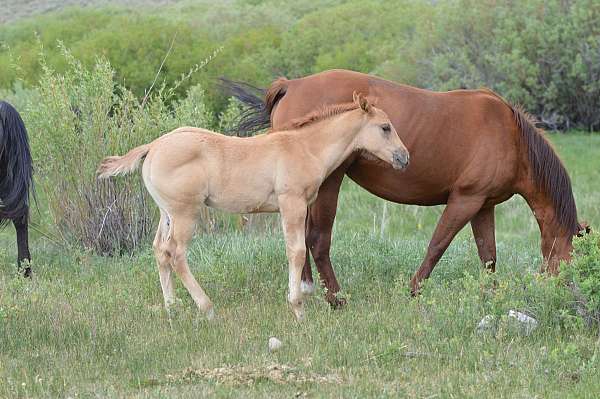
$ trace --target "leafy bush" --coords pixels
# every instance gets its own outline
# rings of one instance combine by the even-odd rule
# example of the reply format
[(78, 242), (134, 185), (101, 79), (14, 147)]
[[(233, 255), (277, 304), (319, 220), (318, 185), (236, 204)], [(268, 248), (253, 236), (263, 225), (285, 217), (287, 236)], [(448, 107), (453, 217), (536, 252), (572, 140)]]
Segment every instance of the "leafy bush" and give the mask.
[(113, 70), (107, 61), (98, 60), (92, 69), (88, 69), (62, 47), (62, 53), (67, 65), (66, 73), (59, 73), (53, 70), (41, 59), (43, 73), (36, 88), (38, 95), (35, 101), (28, 101), (23, 112), (30, 132), (38, 182), (47, 201), (52, 219), (61, 237), (67, 242), (75, 241), (100, 253), (111, 254), (132, 250), (151, 233), (155, 208), (145, 191), (141, 178), (117, 179), (113, 181), (99, 181), (95, 179), (95, 171), (102, 157), (112, 154), (122, 154), (135, 146), (151, 141), (163, 133), (183, 125), (211, 127), (213, 123), (212, 116), (204, 104), (204, 92), (198, 85), (190, 88), (185, 99), (172, 102), (172, 106), (167, 106), (167, 100), (174, 95), (175, 88), (168, 89), (163, 86), (140, 101), (125, 87), (115, 83)]
[(595, 0), (529, 0), (516, 3), (491, 0), (399, 1), (352, 0), (348, 1), (332, 0), (285, 2), (279, 0), (215, 2), (203, 0), (189, 4), (160, 7), (160, 12), (117, 8), (70, 10), (9, 24), (0, 29), (0, 87), (10, 88), (18, 78), (34, 85), (43, 71), (37, 61), (40, 42), (47, 47), (47, 64), (60, 73), (69, 67), (54, 46), (61, 39), (89, 69), (94, 66), (97, 55), (105, 56), (117, 70), (115, 80), (142, 97), (172, 42), (173, 48), (157, 80), (171, 86), (193, 65), (217, 49), (223, 49), (212, 62), (176, 89), (176, 97), (183, 97), (189, 87), (199, 84), (206, 90), (206, 105), (217, 114), (227, 108), (227, 100), (213, 83), (221, 75), (263, 86), (280, 74), (293, 78), (331, 68), (347, 68), (380, 75), (397, 81), (436, 90), (489, 86), (513, 102), (520, 103), (554, 128), (600, 129), (600, 3)]
[(579, 238), (575, 238), (573, 243), (574, 247), (572, 261), (568, 264), (563, 264), (561, 268), (561, 277), (570, 284), (580, 304), (586, 307), (581, 311), (591, 321), (600, 322), (600, 233), (592, 233)]
[(393, 60), (382, 65), (375, 71), (402, 81), (407, 81), (403, 74), (409, 70), (408, 82), (423, 87), (438, 90), (465, 88), (491, 87), (512, 101), (522, 104), (553, 128), (570, 128), (577, 126), (591, 130), (600, 128), (600, 83), (600, 4), (593, 0), (566, 1), (554, 0), (530, 0), (517, 3), (473, 0), (447, 0), (430, 9), (428, 14), (420, 14), (412, 37), (414, 41), (405, 43)]

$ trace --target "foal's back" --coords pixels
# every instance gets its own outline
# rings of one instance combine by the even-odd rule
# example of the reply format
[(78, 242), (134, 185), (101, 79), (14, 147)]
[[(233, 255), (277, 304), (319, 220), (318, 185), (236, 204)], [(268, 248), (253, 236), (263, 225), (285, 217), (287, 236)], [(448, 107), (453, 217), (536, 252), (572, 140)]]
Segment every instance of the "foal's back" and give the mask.
[(172, 208), (189, 209), (190, 205), (196, 210), (201, 204), (233, 212), (273, 212), (278, 210), (277, 203), (274, 193), (278, 163), (281, 159), (282, 137), (264, 135), (246, 138), (232, 137), (193, 127), (184, 127), (162, 136), (153, 143), (145, 159), (143, 170), (144, 179), (152, 196), (162, 208)]

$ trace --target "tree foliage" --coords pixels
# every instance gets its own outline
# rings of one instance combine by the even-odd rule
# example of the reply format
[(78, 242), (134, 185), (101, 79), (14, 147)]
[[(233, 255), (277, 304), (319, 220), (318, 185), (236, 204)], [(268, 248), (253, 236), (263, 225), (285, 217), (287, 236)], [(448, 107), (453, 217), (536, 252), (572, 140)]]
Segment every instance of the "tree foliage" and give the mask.
[(172, 43), (172, 49), (157, 79), (169, 85), (217, 49), (223, 49), (212, 61), (178, 88), (178, 95), (183, 96), (189, 87), (199, 84), (206, 90), (207, 105), (218, 114), (227, 107), (227, 101), (214, 85), (215, 78), (222, 75), (264, 86), (277, 76), (297, 77), (331, 68), (346, 68), (379, 75), (397, 81), (435, 90), (488, 86), (514, 102), (521, 103), (553, 127), (600, 129), (600, 3), (596, 0), (529, 0), (525, 1), (469, 0), (422, 1), (328, 0), (287, 2), (279, 0), (232, 0), (218, 3), (202, 1), (147, 10), (115, 8), (71, 10), (13, 23), (0, 28), (0, 87), (11, 88), (20, 79), (30, 86), (38, 80), (42, 72), (38, 59), (40, 45), (45, 48), (49, 66), (63, 72), (67, 67), (56, 46), (59, 39), (85, 66), (92, 66), (99, 56), (106, 57), (116, 69), (116, 81), (131, 89), (136, 96), (142, 97), (153, 81)]

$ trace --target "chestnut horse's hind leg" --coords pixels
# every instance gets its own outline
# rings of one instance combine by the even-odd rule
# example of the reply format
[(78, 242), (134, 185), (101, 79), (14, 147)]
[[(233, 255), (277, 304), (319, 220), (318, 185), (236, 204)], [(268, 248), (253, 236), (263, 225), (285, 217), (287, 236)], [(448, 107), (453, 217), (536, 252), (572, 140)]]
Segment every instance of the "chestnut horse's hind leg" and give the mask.
[(495, 272), (496, 260), (495, 224), (494, 213), (494, 207), (482, 208), (473, 218), (471, 221), (471, 225), (478, 251), (479, 256), (481, 261), (490, 272)]
[[(29, 264), (28, 264), (31, 260), (29, 249), (28, 240), (28, 212), (25, 212), (25, 216), (18, 218), (12, 220), (16, 231), (18, 252), (18, 257), (17, 261), (19, 266), (19, 269), (22, 270), (24, 277), (31, 277), (32, 272)], [(24, 261), (27, 261), (27, 264), (23, 267)]]
[(192, 238), (195, 229), (196, 219), (196, 215), (179, 214), (175, 215), (171, 215), (171, 224), (172, 236), (166, 240), (170, 244), (169, 248), (172, 258), (172, 265), (173, 269), (178, 275), (200, 310), (205, 313), (208, 319), (212, 319), (214, 316), (213, 304), (190, 271), (187, 259), (187, 251), (188, 245)]
[(414, 295), (418, 294), (421, 281), (429, 277), (433, 269), (455, 236), (466, 224), (482, 207), (484, 199), (479, 197), (465, 196), (451, 196), (447, 205), (436, 227), (435, 231), (428, 247), (426, 256), (419, 269), (410, 282), (411, 288), (411, 293)]
[[(336, 214), (339, 191), (347, 166), (343, 165), (337, 169), (324, 181), (319, 190), (318, 196), (315, 201), (310, 207), (309, 219), (307, 225), (307, 243), (312, 254), (323, 285), (326, 290), (325, 296), (327, 301), (333, 308), (338, 308), (346, 304), (346, 300), (342, 298), (337, 298), (336, 294), (340, 291), (340, 287), (331, 263), (330, 254), (332, 230)], [(303, 276), (307, 276), (310, 272), (310, 263), (307, 262)]]

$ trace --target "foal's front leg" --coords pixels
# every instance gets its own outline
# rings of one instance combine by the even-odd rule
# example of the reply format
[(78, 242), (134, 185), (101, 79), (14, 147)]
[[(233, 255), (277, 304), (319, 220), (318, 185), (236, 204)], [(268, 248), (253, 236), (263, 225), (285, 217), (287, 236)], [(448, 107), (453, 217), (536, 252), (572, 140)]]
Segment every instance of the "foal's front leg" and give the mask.
[(288, 301), (297, 319), (302, 320), (304, 316), (303, 304), (304, 300), (304, 296), (301, 290), (301, 276), (306, 254), (305, 237), (305, 225), (307, 210), (307, 204), (304, 198), (287, 195), (283, 195), (279, 197), (279, 204), (286, 247), (286, 253), (288, 258), (289, 268), (289, 286)]

